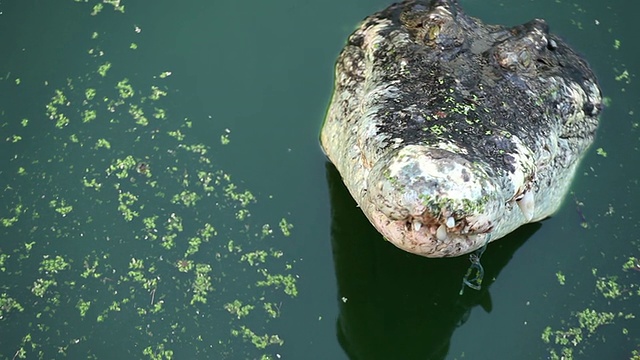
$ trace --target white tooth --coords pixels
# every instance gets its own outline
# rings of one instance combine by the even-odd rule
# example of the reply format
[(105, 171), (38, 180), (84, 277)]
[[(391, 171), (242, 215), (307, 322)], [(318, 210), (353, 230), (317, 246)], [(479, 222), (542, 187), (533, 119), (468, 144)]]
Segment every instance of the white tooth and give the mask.
[(448, 217), (446, 221), (446, 226), (449, 228), (453, 228), (455, 225), (455, 219), (452, 217)]
[(418, 231), (421, 229), (422, 225), (422, 223), (416, 220), (417, 221), (413, 221), (413, 230), (417, 232)]
[[(480, 240), (481, 236), (480, 234), (472, 234), (474, 235), (469, 235), (467, 236), (470, 241), (477, 244)], [(484, 235), (483, 233), (482, 235)]]
[(439, 226), (436, 233), (436, 236), (438, 240), (443, 241), (447, 239), (447, 233), (446, 226), (443, 224)]
[(524, 193), (521, 199), (516, 201), (525, 218), (527, 222), (531, 221), (534, 215), (535, 202), (532, 190)]

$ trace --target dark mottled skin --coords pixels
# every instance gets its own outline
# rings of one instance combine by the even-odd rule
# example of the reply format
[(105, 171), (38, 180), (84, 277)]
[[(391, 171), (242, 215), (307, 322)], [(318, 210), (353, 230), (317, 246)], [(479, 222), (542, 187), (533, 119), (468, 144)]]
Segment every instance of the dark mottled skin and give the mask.
[[(594, 139), (601, 107), (601, 96), (595, 76), (586, 62), (561, 39), (549, 33), (548, 24), (538, 19), (511, 28), (487, 24), (466, 15), (454, 0), (414, 1), (396, 4), (367, 18), (350, 37), (336, 64), (336, 88), (321, 135), (323, 148), (342, 175), (350, 191), (374, 225), (396, 246), (427, 256), (451, 256), (477, 249), (485, 238), (478, 235), (491, 233), (491, 242), (524, 223), (545, 218), (557, 209), (580, 160)], [(523, 198), (526, 204), (519, 216), (513, 211), (515, 203)], [(448, 225), (446, 233), (441, 226), (448, 221)]]
[[(437, 21), (428, 19), (428, 8), (420, 1), (413, 5), (395, 4), (368, 21), (372, 25), (385, 18), (393, 20), (393, 25), (384, 31), (390, 36), (399, 31), (408, 31), (414, 44), (399, 50), (389, 41), (374, 52), (377, 62), (386, 66), (386, 76), (381, 80), (390, 83), (400, 80), (405, 96), (385, 102), (379, 116), (389, 118), (378, 131), (404, 140), (404, 144), (428, 144), (443, 137), (425, 129), (435, 125), (444, 127), (447, 138), (469, 151), (471, 162), (476, 158), (486, 159), (495, 167), (510, 170), (509, 150), (512, 145), (503, 134), (495, 134), (494, 129), (499, 129), (518, 136), (529, 147), (534, 148), (537, 139), (549, 136), (547, 126), (550, 116), (565, 116), (562, 112), (554, 113), (553, 109), (562, 105), (561, 99), (555, 100), (540, 87), (539, 79), (559, 75), (581, 85), (583, 78), (596, 79), (587, 64), (559, 38), (549, 34), (547, 24), (542, 20), (534, 20), (526, 24), (510, 28), (499, 26), (488, 26), (471, 17), (458, 17), (455, 22), (448, 19)], [(594, 134), (598, 121), (594, 121), (593, 126), (570, 128), (560, 136), (585, 138)], [(467, 105), (474, 108), (464, 113), (450, 110), (453, 103)], [(362, 43), (362, 32), (357, 32), (350, 37), (348, 43), (357, 46)], [(530, 44), (531, 33), (536, 30), (555, 44), (551, 46), (536, 36)], [(412, 104), (420, 109), (420, 117), (402, 111)], [(599, 110), (599, 105), (588, 102), (583, 105), (588, 113)], [(410, 72), (404, 73), (398, 69), (401, 60), (407, 61)], [(429, 29), (440, 27), (438, 39), (430, 39)], [(513, 52), (522, 49), (517, 59), (507, 59), (506, 51)], [(484, 43), (473, 49), (475, 39), (468, 37), (470, 32)], [(453, 8), (457, 13), (461, 12), (457, 3)], [(532, 97), (527, 91), (536, 92), (537, 97)]]

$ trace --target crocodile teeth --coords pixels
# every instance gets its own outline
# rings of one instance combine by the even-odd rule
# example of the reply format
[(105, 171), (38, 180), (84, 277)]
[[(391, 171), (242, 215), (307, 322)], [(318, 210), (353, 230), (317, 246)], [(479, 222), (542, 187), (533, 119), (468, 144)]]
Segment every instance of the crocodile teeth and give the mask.
[(417, 232), (418, 231), (421, 229), (422, 225), (422, 223), (418, 221), (414, 221), (412, 224), (413, 226), (413, 230)]
[(447, 239), (447, 233), (446, 226), (443, 224), (439, 226), (436, 232), (436, 236), (438, 240), (443, 241)]
[(516, 201), (525, 218), (527, 222), (531, 221), (534, 215), (534, 211), (535, 203), (533, 193), (532, 191), (526, 191), (520, 199)]
[(455, 219), (452, 217), (448, 217), (446, 221), (446, 224), (447, 228), (453, 228), (455, 225)]

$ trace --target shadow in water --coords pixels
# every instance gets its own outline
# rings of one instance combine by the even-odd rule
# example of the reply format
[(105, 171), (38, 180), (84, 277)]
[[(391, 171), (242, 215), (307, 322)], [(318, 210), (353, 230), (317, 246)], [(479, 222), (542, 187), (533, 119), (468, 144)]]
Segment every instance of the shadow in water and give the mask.
[(332, 248), (338, 286), (340, 313), (337, 322), (337, 334), (340, 344), (351, 359), (444, 359), (449, 349), (450, 339), (455, 329), (466, 321), (473, 307), (480, 305), (487, 313), (492, 310), (489, 288), (515, 251), (539, 228), (540, 224), (527, 225), (506, 237), (489, 245), (481, 260), (485, 273), (482, 289), (478, 291), (466, 287), (463, 295), (459, 295), (463, 278), (470, 264), (468, 256), (444, 259), (430, 259), (410, 254), (398, 249), (384, 240), (361, 212), (343, 184), (339, 174), (332, 164), (327, 163), (327, 177), (331, 199), (332, 217)]

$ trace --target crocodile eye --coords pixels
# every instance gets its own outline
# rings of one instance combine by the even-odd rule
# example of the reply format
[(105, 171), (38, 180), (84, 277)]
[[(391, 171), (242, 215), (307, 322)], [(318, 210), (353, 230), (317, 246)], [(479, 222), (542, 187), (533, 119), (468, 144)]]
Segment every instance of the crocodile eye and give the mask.
[(434, 41), (438, 36), (440, 32), (441, 28), (439, 25), (435, 24), (431, 26), (430, 26), (428, 30), (427, 31), (427, 39), (430, 41)]

